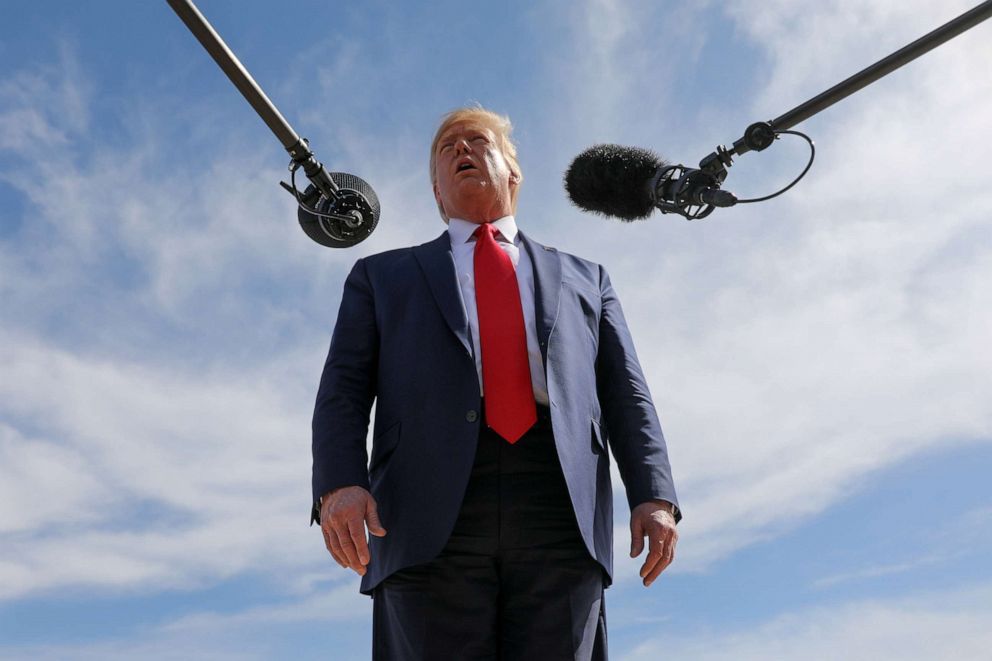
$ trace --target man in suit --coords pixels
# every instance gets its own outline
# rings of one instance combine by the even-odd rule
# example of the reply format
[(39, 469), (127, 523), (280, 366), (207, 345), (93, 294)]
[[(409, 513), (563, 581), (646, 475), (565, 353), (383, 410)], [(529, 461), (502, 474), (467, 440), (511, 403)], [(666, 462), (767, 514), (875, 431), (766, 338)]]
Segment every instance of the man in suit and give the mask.
[[(348, 277), (317, 397), (313, 423), (313, 520), (320, 522), (327, 549), (338, 563), (362, 575), (361, 592), (373, 596), (373, 656), (378, 659), (606, 659), (605, 590), (612, 579), (612, 495), (609, 449), (616, 459), (631, 511), (631, 556), (649, 549), (639, 575), (649, 586), (673, 559), (679, 511), (662, 431), (616, 294), (603, 267), (535, 242), (517, 229), (514, 213), (522, 177), (507, 118), (478, 107), (459, 109), (445, 116), (431, 146), (430, 170), (435, 198), (448, 230), (428, 243), (359, 259)], [(372, 401), (376, 402), (371, 460), (365, 450)]]

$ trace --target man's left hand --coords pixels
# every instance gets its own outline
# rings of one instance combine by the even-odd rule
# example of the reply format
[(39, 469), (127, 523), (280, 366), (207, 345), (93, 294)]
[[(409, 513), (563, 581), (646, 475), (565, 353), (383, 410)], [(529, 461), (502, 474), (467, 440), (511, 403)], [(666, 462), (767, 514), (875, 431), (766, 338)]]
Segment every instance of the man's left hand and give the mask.
[(650, 586), (654, 581), (673, 561), (676, 543), (678, 538), (672, 504), (665, 501), (649, 501), (636, 506), (631, 514), (631, 557), (638, 557), (644, 548), (644, 535), (648, 537), (648, 553), (639, 573), (645, 587)]

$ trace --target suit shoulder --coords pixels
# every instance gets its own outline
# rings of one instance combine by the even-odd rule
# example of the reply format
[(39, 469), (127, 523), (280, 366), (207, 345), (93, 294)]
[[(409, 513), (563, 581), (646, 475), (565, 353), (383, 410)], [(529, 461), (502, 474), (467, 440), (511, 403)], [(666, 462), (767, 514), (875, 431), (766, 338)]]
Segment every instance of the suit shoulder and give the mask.
[(568, 269), (593, 274), (598, 278), (598, 274), (601, 267), (599, 264), (573, 254), (560, 250), (555, 247), (545, 245), (527, 236), (535, 250), (542, 250), (556, 253), (560, 257), (564, 273)]
[(365, 256), (356, 262), (356, 268), (362, 268), (374, 284), (382, 281), (395, 283), (411, 277), (420, 271), (420, 264), (425, 258), (429, 261), (435, 258), (438, 252), (449, 246), (447, 235), (443, 235), (437, 238), (419, 245), (397, 248)]
[(603, 268), (600, 264), (567, 252), (556, 250), (560, 258), (562, 267), (562, 274), (564, 278), (575, 280), (588, 284), (598, 289)]
[(602, 267), (600, 264), (584, 258), (568, 253), (562, 251), (558, 251), (563, 261), (567, 261), (572, 268), (597, 274)]
[(413, 247), (402, 247), (368, 255), (357, 260), (364, 263), (364, 267), (369, 274), (401, 268), (413, 262)]
[(401, 247), (376, 253), (363, 257), (367, 264), (378, 264), (387, 263), (408, 256), (412, 251), (412, 247)]
[(387, 267), (413, 261), (416, 253), (425, 249), (432, 251), (439, 246), (446, 247), (448, 239), (446, 233), (432, 240), (416, 246), (410, 246), (392, 249), (370, 255), (363, 258), (368, 268)]

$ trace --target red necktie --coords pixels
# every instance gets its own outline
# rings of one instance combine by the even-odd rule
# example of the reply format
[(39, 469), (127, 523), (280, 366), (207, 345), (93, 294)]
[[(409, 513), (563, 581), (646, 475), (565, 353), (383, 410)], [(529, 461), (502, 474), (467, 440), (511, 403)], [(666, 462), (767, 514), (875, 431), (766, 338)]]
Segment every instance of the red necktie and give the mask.
[(488, 223), (480, 226), (474, 234), (477, 238), (474, 254), (475, 287), (482, 361), (482, 372), (486, 419), (489, 426), (508, 442), (515, 443), (536, 421), (536, 409), (528, 359), (526, 334), (518, 286), (514, 268), (509, 255), (498, 246), (493, 235), (496, 230)]

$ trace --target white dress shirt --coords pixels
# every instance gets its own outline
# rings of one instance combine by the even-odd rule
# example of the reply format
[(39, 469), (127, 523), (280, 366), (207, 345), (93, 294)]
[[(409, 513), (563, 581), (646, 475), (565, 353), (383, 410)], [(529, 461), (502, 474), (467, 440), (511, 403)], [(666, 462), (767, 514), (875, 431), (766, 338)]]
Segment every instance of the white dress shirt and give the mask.
[[(537, 337), (534, 277), (532, 263), (526, 250), (521, 250), (515, 219), (512, 215), (503, 217), (490, 223), (497, 231), (495, 237), (498, 245), (509, 257), (515, 269), (525, 326), (531, 379), (536, 403), (547, 406), (549, 402), (546, 379)], [(474, 275), (474, 259), (475, 239), (473, 235), (479, 224), (451, 217), (447, 226), (462, 300), (471, 335), (480, 387), (482, 393), (482, 363), (479, 339), (479, 328)]]

